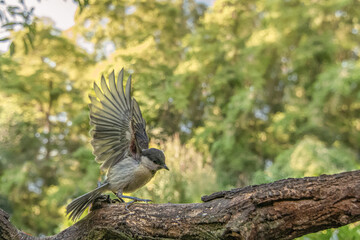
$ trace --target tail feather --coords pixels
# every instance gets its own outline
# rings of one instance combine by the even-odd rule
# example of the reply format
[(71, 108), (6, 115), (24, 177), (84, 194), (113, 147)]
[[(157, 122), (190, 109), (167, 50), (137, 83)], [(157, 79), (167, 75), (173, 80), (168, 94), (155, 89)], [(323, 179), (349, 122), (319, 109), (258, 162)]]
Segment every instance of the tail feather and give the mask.
[(66, 209), (67, 215), (69, 215), (69, 219), (76, 221), (90, 205), (97, 198), (105, 191), (108, 189), (108, 183), (105, 183), (105, 184), (88, 193), (85, 194), (75, 199), (68, 205)]

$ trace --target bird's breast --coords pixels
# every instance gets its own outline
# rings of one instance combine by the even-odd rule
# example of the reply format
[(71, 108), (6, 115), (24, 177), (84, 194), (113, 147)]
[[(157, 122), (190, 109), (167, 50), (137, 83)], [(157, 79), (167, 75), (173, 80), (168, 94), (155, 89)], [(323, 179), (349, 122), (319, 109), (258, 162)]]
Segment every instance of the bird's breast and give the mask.
[(155, 174), (146, 167), (141, 164), (135, 169), (132, 180), (123, 190), (125, 192), (132, 192), (143, 186), (151, 180), (154, 175)]

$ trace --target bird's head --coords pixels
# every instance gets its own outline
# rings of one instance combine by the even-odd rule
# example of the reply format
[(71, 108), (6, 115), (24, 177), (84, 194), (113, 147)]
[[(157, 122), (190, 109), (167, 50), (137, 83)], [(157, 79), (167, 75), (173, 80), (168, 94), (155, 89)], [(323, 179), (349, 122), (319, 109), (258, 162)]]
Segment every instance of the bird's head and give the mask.
[(152, 164), (151, 168), (156, 168), (152, 170), (157, 170), (164, 169), (169, 170), (165, 163), (165, 156), (162, 150), (151, 148), (149, 149), (143, 150), (141, 153), (142, 156), (147, 158)]

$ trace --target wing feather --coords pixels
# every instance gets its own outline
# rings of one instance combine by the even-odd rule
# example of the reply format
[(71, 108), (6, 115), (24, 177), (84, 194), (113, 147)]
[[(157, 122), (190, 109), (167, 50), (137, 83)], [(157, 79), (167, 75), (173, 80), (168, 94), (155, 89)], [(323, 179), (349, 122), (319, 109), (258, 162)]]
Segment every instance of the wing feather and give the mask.
[(90, 110), (92, 114), (92, 115), (96, 116), (100, 119), (103, 118), (107, 119), (111, 120), (110, 119), (117, 123), (119, 123), (118, 117), (109, 109), (109, 111), (108, 112), (108, 107), (107, 109), (105, 105), (103, 109), (102, 109), (96, 106), (96, 105), (92, 105), (90, 106)]
[(128, 105), (130, 106), (131, 104), (131, 74), (128, 78), (126, 85), (126, 100)]
[(112, 71), (109, 75), (109, 77), (108, 75), (109, 81), (110, 91), (112, 96), (120, 107), (122, 111), (126, 110), (121, 107), (123, 106), (119, 93), (117, 91), (117, 87), (116, 87), (114, 71)]
[(124, 95), (123, 83), (124, 73), (124, 69), (122, 69), (119, 74), (118, 76), (117, 83), (117, 92), (121, 101), (121, 105), (126, 105), (125, 94)]
[(124, 90), (123, 77), (124, 79), (124, 68), (119, 73), (116, 84), (115, 79), (114, 70), (108, 75), (108, 85), (103, 75), (101, 78), (100, 87), (94, 82), (94, 89), (96, 96), (89, 96), (91, 103), (89, 104), (90, 112), (90, 123), (92, 127), (91, 133), (92, 139), (91, 143), (93, 147), (93, 152), (96, 157), (95, 160), (102, 164), (100, 169), (106, 170), (129, 155), (136, 158), (136, 140), (141, 149), (148, 149), (148, 138), (145, 130), (146, 126), (145, 120), (142, 117), (139, 106), (135, 99), (131, 99), (131, 75), (129, 77)]
[(148, 137), (146, 133), (146, 123), (142, 116), (139, 106), (136, 100), (134, 98), (132, 99), (133, 103), (133, 124), (136, 138), (141, 149), (148, 149), (148, 145), (149, 141)]

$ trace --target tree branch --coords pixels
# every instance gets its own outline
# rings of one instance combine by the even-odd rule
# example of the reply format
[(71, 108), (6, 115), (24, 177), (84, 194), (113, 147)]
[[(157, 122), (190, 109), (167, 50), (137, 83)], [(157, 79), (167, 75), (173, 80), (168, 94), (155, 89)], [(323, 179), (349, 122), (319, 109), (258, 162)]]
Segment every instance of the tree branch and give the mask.
[[(115, 204), (99, 203), (95, 205), (89, 215), (80, 221), (56, 235), (46, 239), (130, 239), (137, 238), (148, 239), (165, 238), (196, 239), (290, 239), (321, 230), (345, 225), (360, 220), (360, 170), (332, 175), (324, 175), (317, 177), (281, 180), (273, 183), (246, 187), (229, 191), (218, 192), (202, 198), (203, 203), (181, 204), (133, 204), (127, 212), (123, 204)], [(8, 220), (6, 212), (0, 211), (0, 239), (38, 239), (29, 236), (15, 229)]]

